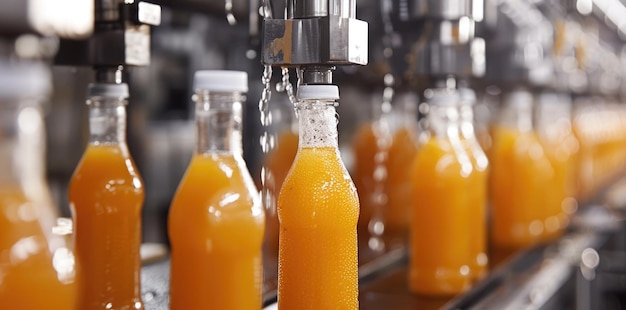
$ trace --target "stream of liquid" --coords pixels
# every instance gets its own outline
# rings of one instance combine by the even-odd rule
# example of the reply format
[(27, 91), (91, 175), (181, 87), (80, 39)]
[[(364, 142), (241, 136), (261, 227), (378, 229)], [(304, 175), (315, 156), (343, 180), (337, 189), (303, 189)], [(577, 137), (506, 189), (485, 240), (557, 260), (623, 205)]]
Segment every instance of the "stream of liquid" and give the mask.
[[(272, 116), (269, 107), (269, 102), (271, 98), (271, 87), (272, 69), (271, 65), (265, 65), (262, 77), (262, 82), (264, 86), (259, 103), (260, 118), (262, 127), (262, 133), (260, 139), (260, 143), (261, 149), (265, 158), (274, 148), (276, 139), (275, 134), (271, 132), (270, 127), (272, 123)], [(261, 167), (261, 189), (260, 194), (262, 201), (269, 216), (275, 215), (276, 210), (276, 196), (275, 181), (271, 170), (268, 165), (266, 160)]]
[(384, 79), (385, 84), (385, 88), (383, 92), (383, 98), (378, 115), (378, 119), (375, 119), (373, 123), (373, 132), (376, 138), (376, 152), (374, 158), (374, 166), (372, 178), (373, 182), (373, 190), (371, 194), (372, 208), (372, 216), (368, 224), (368, 230), (370, 234), (368, 245), (373, 251), (383, 251), (385, 248), (385, 244), (382, 238), (385, 231), (384, 209), (388, 200), (386, 186), (388, 173), (387, 166), (389, 151), (392, 141), (392, 135), (390, 125), (390, 120), (392, 108), (391, 103), (393, 96), (393, 75), (387, 74)]

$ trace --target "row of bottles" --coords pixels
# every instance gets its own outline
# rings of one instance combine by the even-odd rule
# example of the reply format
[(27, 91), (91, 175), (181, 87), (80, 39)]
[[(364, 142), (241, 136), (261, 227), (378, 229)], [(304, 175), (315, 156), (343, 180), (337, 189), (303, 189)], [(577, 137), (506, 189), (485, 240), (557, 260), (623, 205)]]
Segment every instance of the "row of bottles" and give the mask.
[[(37, 106), (28, 105), (33, 101), (10, 97), (2, 102), (2, 160), (3, 170), (0, 196), (2, 221), (0, 299), (3, 307), (33, 309), (144, 309), (140, 293), (140, 216), (144, 195), (142, 181), (126, 144), (126, 106), (128, 102), (128, 85), (96, 83), (89, 86), (87, 104), (89, 108), (89, 144), (70, 182), (68, 195), (73, 214), (73, 229), (76, 258), (61, 236), (54, 235), (50, 221), (55, 219), (44, 179), (42, 143), (43, 122)], [(171, 204), (168, 229), (171, 244), (170, 309), (259, 309), (262, 305), (262, 247), (266, 216), (257, 189), (243, 159), (241, 128), (243, 104), (247, 90), (247, 73), (233, 71), (199, 71), (194, 78), (195, 100), (196, 150)], [(278, 215), (280, 219), (279, 284), (280, 308), (292, 309), (305, 305), (313, 309), (338, 307), (348, 309), (358, 309), (357, 225), (359, 205), (355, 187), (339, 156), (336, 111), (339, 89), (333, 85), (302, 85), (298, 91), (299, 138), (296, 158), (278, 198)], [(40, 294), (37, 299), (27, 296), (33, 287), (39, 287)]]
[[(522, 89), (506, 93), (490, 133), (491, 146), (484, 152), (474, 132), (473, 106), (477, 97), (471, 89), (434, 88), (423, 93), (428, 109), (424, 127), (417, 124), (415, 97), (405, 97), (402, 112), (394, 116), (384, 164), (385, 178), (376, 177), (375, 157), (380, 143), (375, 122), (362, 125), (351, 144), (357, 155), (353, 182), (339, 155), (336, 110), (340, 90), (335, 85), (301, 85), (298, 89), (296, 111), (298, 124), (282, 134), (279, 145), (267, 159), (277, 178), (277, 219), (266, 218), (257, 189), (243, 159), (241, 128), (243, 104), (248, 87), (246, 72), (224, 71), (199, 71), (194, 77), (196, 140), (195, 153), (171, 203), (168, 226), (171, 248), (170, 308), (175, 309), (259, 309), (262, 303), (262, 249), (264, 236), (278, 239), (278, 308), (358, 308), (358, 257), (357, 223), (371, 220), (364, 211), (359, 219), (360, 207), (371, 209), (372, 182), (383, 182), (386, 198), (384, 211), (385, 233), (401, 235), (410, 248), (408, 286), (415, 293), (430, 295), (453, 295), (464, 291), (484, 276), (499, 252), (507, 253), (558, 237), (566, 228), (581, 193), (591, 194), (626, 164), (626, 110), (616, 105), (583, 106), (574, 111), (568, 97), (547, 93), (537, 97)], [(68, 194), (73, 214), (74, 240), (67, 240), (58, 227), (43, 175), (43, 120), (35, 100), (48, 90), (14, 86), (0, 90), (1, 125), (0, 242), (0, 300), (6, 305), (31, 309), (143, 309), (140, 293), (140, 259), (139, 254), (143, 184), (126, 144), (126, 107), (129, 87), (125, 84), (91, 84), (88, 91), (90, 141), (71, 181)], [(38, 285), (43, 295), (40, 299), (28, 298), (24, 293)]]
[(626, 126), (626, 107), (622, 104), (606, 101), (601, 98), (582, 98), (574, 101), (573, 124), (572, 122), (573, 131), (579, 143), (579, 150), (577, 158), (578, 174), (578, 180), (576, 187), (577, 196), (583, 199), (590, 199), (603, 186), (614, 179), (626, 166)]

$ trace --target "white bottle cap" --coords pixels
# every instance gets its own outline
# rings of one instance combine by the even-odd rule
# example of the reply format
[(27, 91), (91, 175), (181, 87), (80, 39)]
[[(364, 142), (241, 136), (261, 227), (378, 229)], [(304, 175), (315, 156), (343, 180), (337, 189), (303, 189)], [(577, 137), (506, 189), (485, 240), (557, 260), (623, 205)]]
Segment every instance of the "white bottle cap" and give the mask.
[(318, 99), (323, 100), (339, 100), (339, 90), (338, 86), (334, 85), (299, 85), (297, 92), (297, 99), (300, 100)]
[(126, 83), (117, 84), (111, 83), (89, 83), (88, 88), (87, 97), (101, 97), (115, 99), (127, 99), (129, 96), (129, 89)]
[(33, 97), (45, 96), (49, 94), (52, 88), (51, 83), (51, 77), (49, 69), (45, 66), (41, 64), (25, 63), (20, 63), (12, 64), (0, 62), (0, 98), (8, 98)]
[(462, 103), (467, 103), (473, 106), (476, 102), (476, 95), (472, 88), (465, 88), (462, 88), (458, 89), (459, 96)]
[(424, 93), (428, 103), (432, 105), (448, 106), (457, 105), (459, 101), (459, 96), (458, 92), (454, 90), (442, 89), (428, 89)]
[(248, 92), (248, 78), (247, 73), (243, 71), (223, 70), (202, 70), (195, 72), (194, 78), (194, 90), (203, 90), (215, 92)]

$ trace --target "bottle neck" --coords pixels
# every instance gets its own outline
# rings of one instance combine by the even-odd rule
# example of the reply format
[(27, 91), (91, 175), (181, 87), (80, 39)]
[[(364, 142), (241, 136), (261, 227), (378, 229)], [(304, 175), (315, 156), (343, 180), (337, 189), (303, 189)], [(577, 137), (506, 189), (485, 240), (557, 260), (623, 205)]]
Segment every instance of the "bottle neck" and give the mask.
[(471, 139), (475, 138), (474, 127), (474, 120), (473, 107), (471, 104), (463, 103), (459, 106), (460, 119), (461, 135), (466, 139)]
[(195, 120), (197, 133), (196, 146), (196, 154), (219, 153), (228, 153), (242, 157), (242, 132), (241, 128), (242, 118), (242, 102), (246, 99), (241, 93), (235, 92), (217, 92), (213, 93), (205, 92), (199, 92), (194, 97), (196, 104)]
[(123, 100), (100, 98), (92, 98), (87, 101), (89, 108), (89, 121), (90, 137), (89, 142), (92, 144), (126, 144), (126, 107), (127, 101)]
[(519, 101), (517, 102), (511, 102), (505, 103), (501, 110), (500, 117), (500, 125), (511, 127), (521, 132), (531, 132), (533, 129), (533, 125), (532, 102), (523, 102)]
[(338, 142), (337, 119), (335, 107), (337, 103), (331, 100), (304, 100), (299, 102), (296, 109), (299, 117), (299, 148), (328, 147), (338, 148)]
[(429, 132), (431, 136), (439, 138), (458, 138), (459, 129), (459, 115), (458, 108), (453, 105), (439, 105), (435, 104), (430, 106), (428, 117)]
[(44, 123), (42, 114), (36, 102), (30, 101), (0, 101), (0, 184), (7, 184), (20, 185), (26, 191), (42, 186), (45, 179), (45, 163), (44, 159), (45, 145)]

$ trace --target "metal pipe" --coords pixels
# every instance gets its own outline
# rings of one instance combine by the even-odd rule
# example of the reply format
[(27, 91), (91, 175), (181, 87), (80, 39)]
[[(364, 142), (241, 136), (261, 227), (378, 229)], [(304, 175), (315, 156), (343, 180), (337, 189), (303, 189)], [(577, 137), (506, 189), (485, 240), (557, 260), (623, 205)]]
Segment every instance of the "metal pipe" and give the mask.
[(293, 1), (292, 3), (294, 7), (293, 12), (294, 18), (300, 18), (323, 17), (329, 15), (329, 5), (328, 0), (301, 0), (299, 1)]
[(311, 84), (332, 84), (332, 71), (336, 68), (333, 66), (313, 65), (315, 66), (302, 66), (298, 71), (299, 79), (301, 83), (306, 85)]
[(95, 67), (95, 78), (96, 82), (101, 83), (106, 83), (119, 84), (124, 83), (128, 81), (128, 72), (123, 65), (120, 65), (112, 67)]

